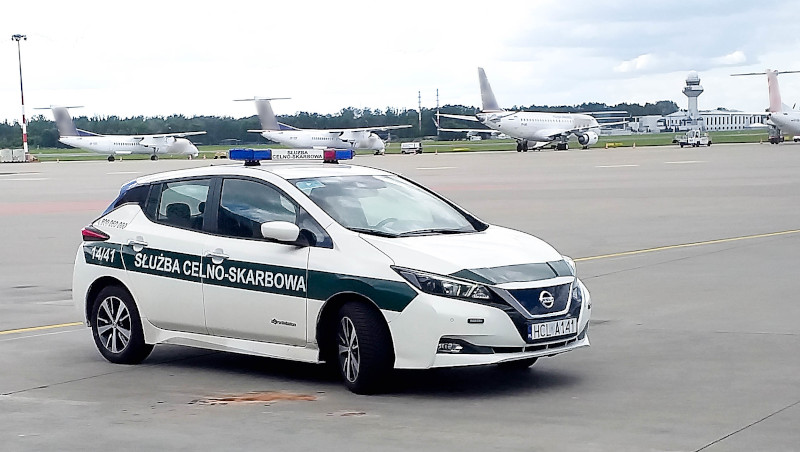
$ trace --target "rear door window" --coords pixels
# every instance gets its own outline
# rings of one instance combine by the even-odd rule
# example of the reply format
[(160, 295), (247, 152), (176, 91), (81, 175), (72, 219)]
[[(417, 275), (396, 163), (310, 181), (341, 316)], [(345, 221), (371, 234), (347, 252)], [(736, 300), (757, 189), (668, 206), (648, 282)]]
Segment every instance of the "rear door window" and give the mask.
[(185, 229), (202, 230), (205, 222), (205, 210), (210, 184), (210, 179), (194, 179), (190, 180), (171, 181), (162, 183), (160, 193), (154, 214), (156, 222)]

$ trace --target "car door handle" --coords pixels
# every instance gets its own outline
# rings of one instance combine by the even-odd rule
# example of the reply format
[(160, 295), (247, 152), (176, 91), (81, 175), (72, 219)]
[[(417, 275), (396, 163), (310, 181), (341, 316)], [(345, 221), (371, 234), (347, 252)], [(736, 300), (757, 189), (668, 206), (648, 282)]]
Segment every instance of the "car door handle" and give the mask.
[(136, 252), (141, 251), (143, 248), (148, 246), (148, 242), (144, 240), (141, 236), (137, 236), (136, 238), (128, 240), (127, 244), (133, 247)]
[(213, 251), (207, 252), (204, 256), (212, 259), (212, 261), (221, 261), (226, 259), (230, 257), (226, 254), (220, 249), (216, 249)]

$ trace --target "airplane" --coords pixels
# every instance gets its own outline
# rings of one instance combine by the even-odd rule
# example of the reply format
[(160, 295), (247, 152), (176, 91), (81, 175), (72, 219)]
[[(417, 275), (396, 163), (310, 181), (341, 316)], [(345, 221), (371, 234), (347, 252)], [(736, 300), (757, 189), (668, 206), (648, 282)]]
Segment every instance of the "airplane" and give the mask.
[(64, 144), (100, 154), (108, 154), (108, 161), (113, 162), (116, 155), (149, 154), (151, 160), (158, 160), (158, 154), (171, 154), (186, 155), (191, 159), (198, 156), (199, 152), (196, 146), (184, 137), (205, 134), (205, 131), (156, 134), (130, 135), (102, 135), (80, 129), (77, 129), (68, 111), (70, 107), (51, 106), (47, 108), (52, 109), (59, 133), (59, 141)]
[(321, 148), (374, 150), (376, 154), (383, 154), (385, 150), (385, 142), (373, 131), (382, 131), (413, 127), (409, 125), (381, 126), (358, 128), (326, 129), (300, 129), (278, 122), (269, 101), (289, 98), (263, 98), (255, 97), (251, 99), (238, 99), (234, 101), (251, 101), (255, 102), (262, 129), (247, 131), (259, 133), (266, 139), (294, 148)]
[(779, 71), (766, 69), (765, 72), (732, 74), (732, 76), (745, 76), (762, 75), (766, 74), (768, 85), (769, 105), (767, 119), (769, 124), (771, 122), (769, 141), (773, 144), (777, 144), (782, 141), (781, 137), (782, 133), (794, 136), (800, 135), (800, 111), (782, 103), (781, 98), (778, 81), (777, 74), (794, 73), (800, 73), (800, 71)]
[[(570, 136), (575, 135), (580, 145), (586, 148), (591, 145), (597, 143), (600, 132), (600, 125), (594, 117), (584, 114), (533, 112), (518, 112), (501, 109), (496, 100), (483, 68), (478, 67), (478, 71), (482, 102), (482, 110), (474, 116), (446, 114), (437, 114), (437, 116), (456, 119), (479, 122), (492, 129), (516, 139), (518, 152), (526, 152), (531, 149), (540, 149), (555, 142), (557, 150), (567, 150)], [(439, 129), (440, 131), (461, 132), (490, 132), (485, 129)]]

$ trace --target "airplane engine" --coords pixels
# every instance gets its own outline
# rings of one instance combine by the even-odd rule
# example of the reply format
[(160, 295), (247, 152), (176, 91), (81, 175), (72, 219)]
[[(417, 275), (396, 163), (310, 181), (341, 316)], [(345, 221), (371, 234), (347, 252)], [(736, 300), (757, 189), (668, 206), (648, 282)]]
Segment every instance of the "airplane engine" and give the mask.
[(599, 137), (597, 133), (593, 131), (589, 131), (577, 135), (578, 140), (579, 144), (583, 146), (587, 146), (595, 144), (598, 142)]
[(343, 141), (353, 143), (359, 141), (364, 138), (364, 133), (359, 131), (344, 131), (339, 134), (339, 139)]

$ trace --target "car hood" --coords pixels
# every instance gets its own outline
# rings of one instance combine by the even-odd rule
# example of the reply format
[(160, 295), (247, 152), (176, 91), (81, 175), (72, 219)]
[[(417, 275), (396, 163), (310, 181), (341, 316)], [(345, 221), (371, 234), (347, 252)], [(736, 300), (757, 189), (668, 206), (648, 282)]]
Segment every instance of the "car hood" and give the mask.
[[(491, 226), (484, 231), (472, 233), (391, 238), (360, 234), (363, 239), (388, 256), (397, 266), (444, 275), (463, 274), (466, 270), (514, 267), (519, 268), (526, 264), (543, 264), (562, 260), (563, 256), (547, 243), (533, 236), (517, 231), (497, 226)], [(530, 281), (541, 278), (531, 275)]]

